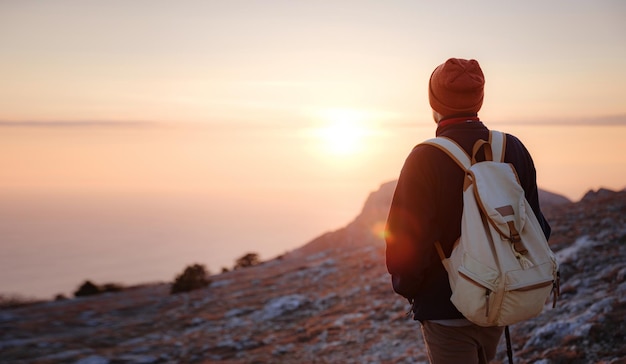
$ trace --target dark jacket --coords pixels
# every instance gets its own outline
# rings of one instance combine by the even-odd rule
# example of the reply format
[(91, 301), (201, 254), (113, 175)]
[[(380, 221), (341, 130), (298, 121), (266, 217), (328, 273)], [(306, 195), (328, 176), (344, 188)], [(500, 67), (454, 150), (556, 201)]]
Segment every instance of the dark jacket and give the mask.
[[(440, 242), (446, 255), (450, 256), (454, 242), (460, 237), (463, 202), (462, 189), (465, 174), (458, 165), (442, 151), (431, 145), (417, 145), (408, 156), (400, 174), (387, 221), (386, 245), (386, 264), (392, 279), (394, 290), (407, 298), (414, 300), (413, 311), (415, 320), (436, 320), (464, 318), (450, 301), (451, 291), (446, 273), (434, 246), (436, 241)], [(505, 157), (505, 162), (510, 163), (515, 167), (526, 196), (542, 227), (547, 238), (550, 234), (550, 227), (540, 210), (535, 168), (531, 156), (519, 139), (507, 133)], [(470, 155), (474, 144), (478, 139), (488, 140), (489, 130), (482, 122), (476, 121), (439, 127), (436, 132), (436, 136), (443, 136), (453, 139)]]

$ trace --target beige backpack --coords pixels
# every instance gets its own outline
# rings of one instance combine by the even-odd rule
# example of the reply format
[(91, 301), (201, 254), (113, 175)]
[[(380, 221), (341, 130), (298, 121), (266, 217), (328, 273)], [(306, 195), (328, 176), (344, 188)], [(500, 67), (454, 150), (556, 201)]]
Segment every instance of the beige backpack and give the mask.
[[(449, 138), (440, 137), (424, 142), (445, 151), (466, 173), (463, 195), (463, 209), (461, 235), (454, 247), (450, 257), (446, 259), (440, 244), (436, 243), (437, 250), (447, 271), (452, 292), (451, 301), (467, 319), (481, 326), (505, 326), (540, 315), (550, 292), (554, 293), (553, 308), (558, 294), (558, 264), (533, 211), (526, 199), (513, 165), (504, 163), (506, 135), (492, 130), (489, 141), (479, 140), (474, 146), (471, 160), (462, 148)], [(485, 161), (476, 162), (476, 154), (481, 149), (485, 150)]]

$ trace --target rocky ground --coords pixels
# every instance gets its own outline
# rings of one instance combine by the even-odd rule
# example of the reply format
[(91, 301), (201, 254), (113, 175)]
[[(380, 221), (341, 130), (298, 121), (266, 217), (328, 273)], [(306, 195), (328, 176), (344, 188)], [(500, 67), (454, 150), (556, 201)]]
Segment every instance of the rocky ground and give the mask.
[[(252, 267), (211, 276), (213, 282), (208, 288), (170, 296), (168, 284), (152, 284), (103, 295), (47, 302), (0, 310), (0, 363), (70, 363), (91, 364), (142, 363), (427, 363), (418, 322), (406, 317), (407, 302), (392, 292), (384, 263), (384, 246), (380, 234), (393, 189), (393, 184), (386, 184), (369, 197), (360, 216), (345, 228), (321, 236), (307, 245), (280, 258)], [(545, 207), (554, 229), (552, 243), (561, 263), (562, 295), (556, 309), (547, 308), (538, 318), (511, 327), (516, 363), (626, 363), (626, 281), (626, 192), (597, 191), (577, 203), (562, 203)], [(507, 361), (503, 342), (496, 360)]]

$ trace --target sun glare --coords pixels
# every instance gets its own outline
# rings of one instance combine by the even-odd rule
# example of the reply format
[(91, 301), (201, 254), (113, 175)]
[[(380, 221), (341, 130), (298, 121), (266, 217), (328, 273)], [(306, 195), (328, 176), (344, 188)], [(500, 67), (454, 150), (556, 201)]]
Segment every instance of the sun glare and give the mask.
[(357, 153), (363, 146), (363, 138), (367, 133), (367, 129), (365, 122), (367, 118), (365, 113), (352, 109), (328, 109), (320, 112), (320, 116), (325, 125), (318, 130), (318, 135), (324, 145), (324, 149), (331, 154), (340, 155), (348, 155)]

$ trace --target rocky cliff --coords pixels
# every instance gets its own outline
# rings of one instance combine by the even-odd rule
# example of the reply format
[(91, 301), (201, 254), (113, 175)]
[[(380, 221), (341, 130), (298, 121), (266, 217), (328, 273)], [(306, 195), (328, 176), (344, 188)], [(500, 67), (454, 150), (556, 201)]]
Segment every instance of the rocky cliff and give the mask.
[[(384, 244), (380, 236), (393, 190), (393, 183), (388, 183), (369, 196), (360, 215), (346, 227), (323, 235), (299, 249), (261, 265), (215, 275), (209, 288), (170, 296), (168, 284), (147, 285), (116, 293), (55, 302), (48, 302), (0, 311), (0, 363), (77, 363), (81, 364), (122, 363), (427, 363), (418, 323), (404, 315), (409, 308), (406, 301), (392, 292), (384, 261)], [(553, 227), (552, 243), (561, 264), (562, 295), (556, 309), (546, 308), (541, 316), (511, 327), (516, 363), (626, 363), (626, 322), (626, 192), (590, 193), (579, 203), (564, 202), (545, 207), (545, 211)], [(505, 361), (505, 347), (501, 344), (497, 361)]]

